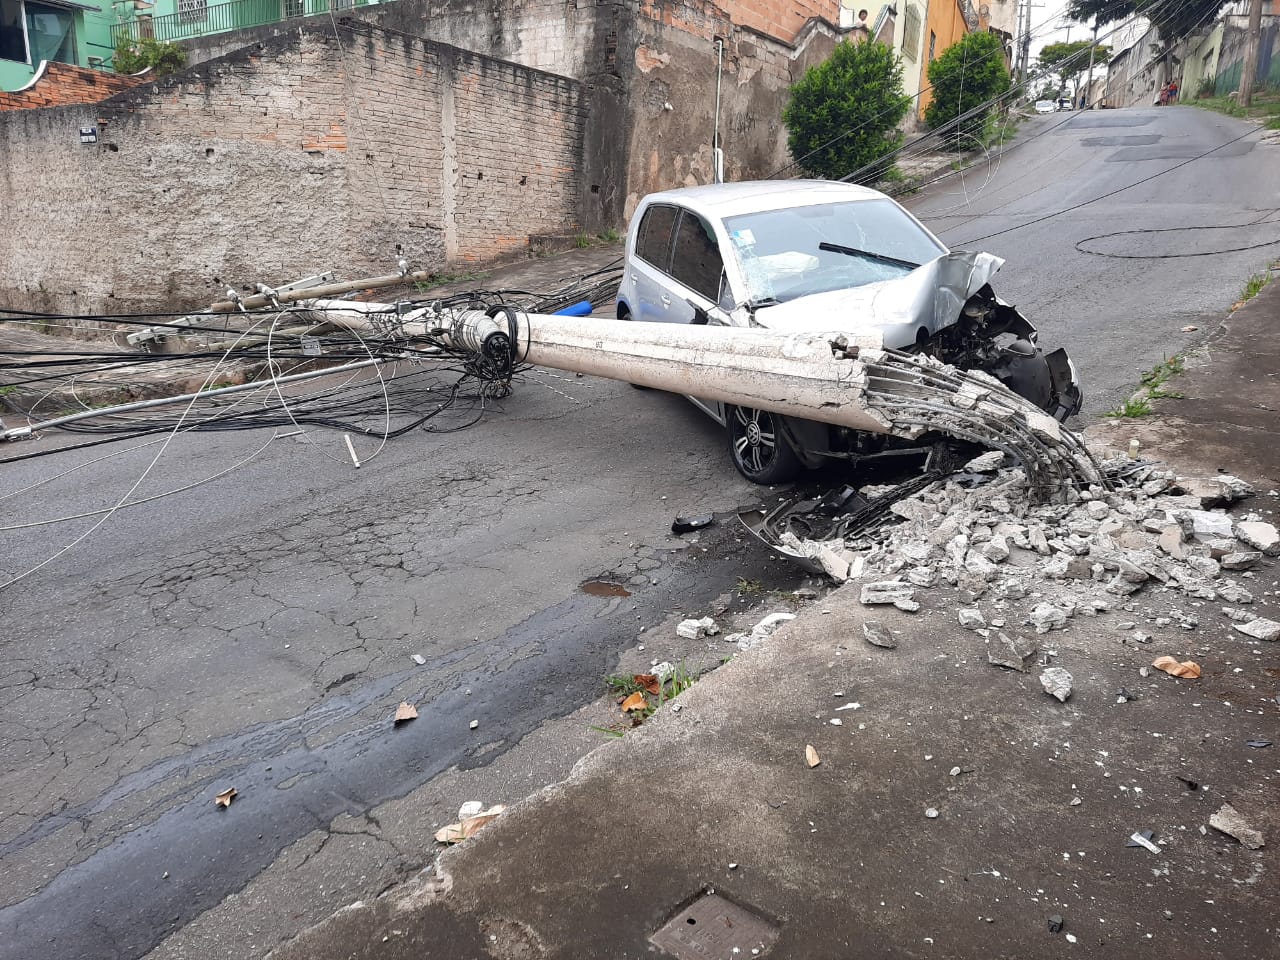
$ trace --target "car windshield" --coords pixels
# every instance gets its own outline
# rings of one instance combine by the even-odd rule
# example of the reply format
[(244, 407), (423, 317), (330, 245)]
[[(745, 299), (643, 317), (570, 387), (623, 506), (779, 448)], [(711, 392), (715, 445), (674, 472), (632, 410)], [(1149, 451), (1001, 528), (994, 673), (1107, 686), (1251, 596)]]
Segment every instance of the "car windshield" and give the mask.
[(850, 202), (796, 207), (742, 215), (725, 219), (725, 226), (745, 278), (750, 306), (761, 306), (786, 302), (800, 297), (894, 279), (947, 252), (896, 203), (885, 198)]

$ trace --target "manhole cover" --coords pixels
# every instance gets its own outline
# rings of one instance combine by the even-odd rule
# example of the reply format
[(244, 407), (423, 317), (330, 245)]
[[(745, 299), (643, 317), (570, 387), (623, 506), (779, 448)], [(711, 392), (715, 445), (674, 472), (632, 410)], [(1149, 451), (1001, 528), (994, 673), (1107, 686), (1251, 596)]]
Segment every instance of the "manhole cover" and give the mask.
[(741, 960), (764, 955), (780, 935), (774, 924), (714, 893), (704, 893), (652, 936), (651, 942), (676, 957), (691, 960)]

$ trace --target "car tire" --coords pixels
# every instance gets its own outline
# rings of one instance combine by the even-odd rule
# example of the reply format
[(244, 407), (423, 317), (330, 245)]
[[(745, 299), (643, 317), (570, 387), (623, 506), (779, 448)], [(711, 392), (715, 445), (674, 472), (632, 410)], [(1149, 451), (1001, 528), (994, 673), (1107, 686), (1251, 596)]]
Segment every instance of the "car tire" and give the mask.
[(782, 419), (778, 414), (744, 407), (728, 406), (725, 410), (729, 448), (735, 466), (745, 478), (757, 484), (770, 485), (788, 482), (798, 476), (804, 467), (784, 434)]
[[(631, 315), (629, 310), (624, 306), (619, 306), (617, 312), (617, 318), (622, 321), (627, 321), (631, 320)], [(648, 390), (652, 388), (646, 386), (632, 383), (631, 385), (634, 389), (641, 390)]]

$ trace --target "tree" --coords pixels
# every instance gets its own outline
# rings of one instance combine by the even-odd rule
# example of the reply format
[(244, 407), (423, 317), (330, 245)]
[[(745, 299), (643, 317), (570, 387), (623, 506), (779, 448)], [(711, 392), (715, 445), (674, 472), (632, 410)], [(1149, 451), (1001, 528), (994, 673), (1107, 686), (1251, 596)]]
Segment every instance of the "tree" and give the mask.
[(1158, 28), (1160, 38), (1166, 46), (1170, 47), (1199, 27), (1211, 23), (1216, 15), (1230, 0), (1108, 0), (1070, 0), (1066, 9), (1066, 17), (1077, 22), (1103, 26), (1122, 21), (1136, 15), (1145, 16)]
[[(1046, 45), (1039, 54), (1038, 63), (1042, 70), (1051, 72), (1059, 78), (1062, 86), (1067, 86), (1069, 81), (1088, 70), (1090, 61), (1089, 50), (1092, 45), (1090, 40), (1066, 43), (1062, 42)], [(1095, 68), (1106, 65), (1111, 57), (1110, 49), (1107, 45), (1099, 44), (1094, 48), (1093, 63)]]
[(162, 42), (145, 36), (135, 44), (123, 39), (116, 46), (112, 62), (113, 69), (120, 74), (134, 74), (151, 67), (156, 76), (163, 76), (177, 71), (186, 65), (187, 57), (185, 49), (173, 42)]
[[(902, 65), (887, 45), (874, 42), (853, 43), (841, 42), (826, 61), (808, 69), (790, 91), (790, 98), (782, 117), (788, 129), (788, 150), (805, 175), (822, 178), (839, 178), (873, 164), (891, 154), (904, 138), (896, 126), (910, 108), (911, 99), (902, 94)], [(879, 164), (862, 180), (874, 180), (885, 168)]]
[(945, 146), (958, 150), (971, 149), (986, 139), (997, 104), (991, 102), (1009, 90), (1010, 80), (1000, 39), (995, 34), (977, 32), (969, 34), (946, 50), (928, 66), (928, 80), (932, 90), (932, 100), (924, 114), (928, 128), (942, 131)]

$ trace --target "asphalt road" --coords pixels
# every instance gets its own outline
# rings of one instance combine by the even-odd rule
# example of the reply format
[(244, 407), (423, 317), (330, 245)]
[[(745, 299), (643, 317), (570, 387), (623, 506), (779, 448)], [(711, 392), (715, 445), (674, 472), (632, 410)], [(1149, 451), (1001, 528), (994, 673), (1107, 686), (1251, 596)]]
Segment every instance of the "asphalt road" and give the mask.
[[(249, 459), (229, 477), (113, 516), (101, 529), (0, 596), (0, 958), (256, 956), (339, 906), (376, 892), (431, 861), (433, 829), (471, 797), (509, 802), (558, 777), (594, 742), (586, 720), (620, 654), (679, 611), (700, 615), (741, 576), (787, 588), (797, 577), (721, 523), (690, 548), (666, 534), (674, 513), (730, 510), (761, 495), (734, 474), (717, 427), (682, 400), (603, 381), (543, 377), (525, 384), (482, 424), (452, 435), (407, 435), (354, 471), (335, 433), (267, 441), (269, 434), (185, 435), (172, 442), (137, 494), (164, 493)], [(996, 166), (975, 168), (916, 197), (909, 205), (953, 246), (981, 246), (1009, 259), (995, 286), (1041, 327), (1043, 343), (1071, 348), (1095, 415), (1129, 391), (1142, 370), (1197, 339), (1182, 326), (1207, 328), (1278, 248), (1169, 260), (1162, 255), (1235, 247), (1280, 235), (1280, 225), (1195, 230), (1274, 216), (1280, 165), (1249, 137), (1149, 183), (1034, 225), (1028, 222), (1120, 188), (1240, 136), (1245, 124), (1185, 107), (1035, 118)], [(79, 513), (116, 503), (156, 454), (152, 446), (50, 480), (91, 455), (37, 460), (4, 468), (0, 526)], [(93, 520), (0, 531), (0, 582), (37, 565), (77, 538)], [(600, 575), (629, 585), (631, 597), (590, 597), (578, 585)], [(1117, 260), (1075, 250), (1075, 242), (1099, 233), (1170, 229), (1093, 241), (1092, 249), (1147, 257)], [(393, 730), (389, 719), (401, 698), (418, 704), (420, 720)], [(213, 794), (233, 785), (241, 794), (227, 811), (214, 807)], [(667, 657), (671, 648), (651, 639), (651, 652)], [(1018, 227), (978, 244), (960, 242)]]
[(1042, 344), (1068, 347), (1086, 389), (1085, 417), (1097, 417), (1133, 391), (1139, 375), (1170, 355), (1196, 345), (1241, 292), (1248, 275), (1261, 272), (1280, 255), (1280, 243), (1226, 254), (1221, 251), (1280, 239), (1280, 143), (1259, 143), (1255, 126), (1208, 111), (1184, 106), (1051, 114), (1023, 121), (1014, 146), (993, 162), (982, 162), (905, 203), (953, 249), (985, 249), (1008, 260), (992, 286), (1040, 328)]

